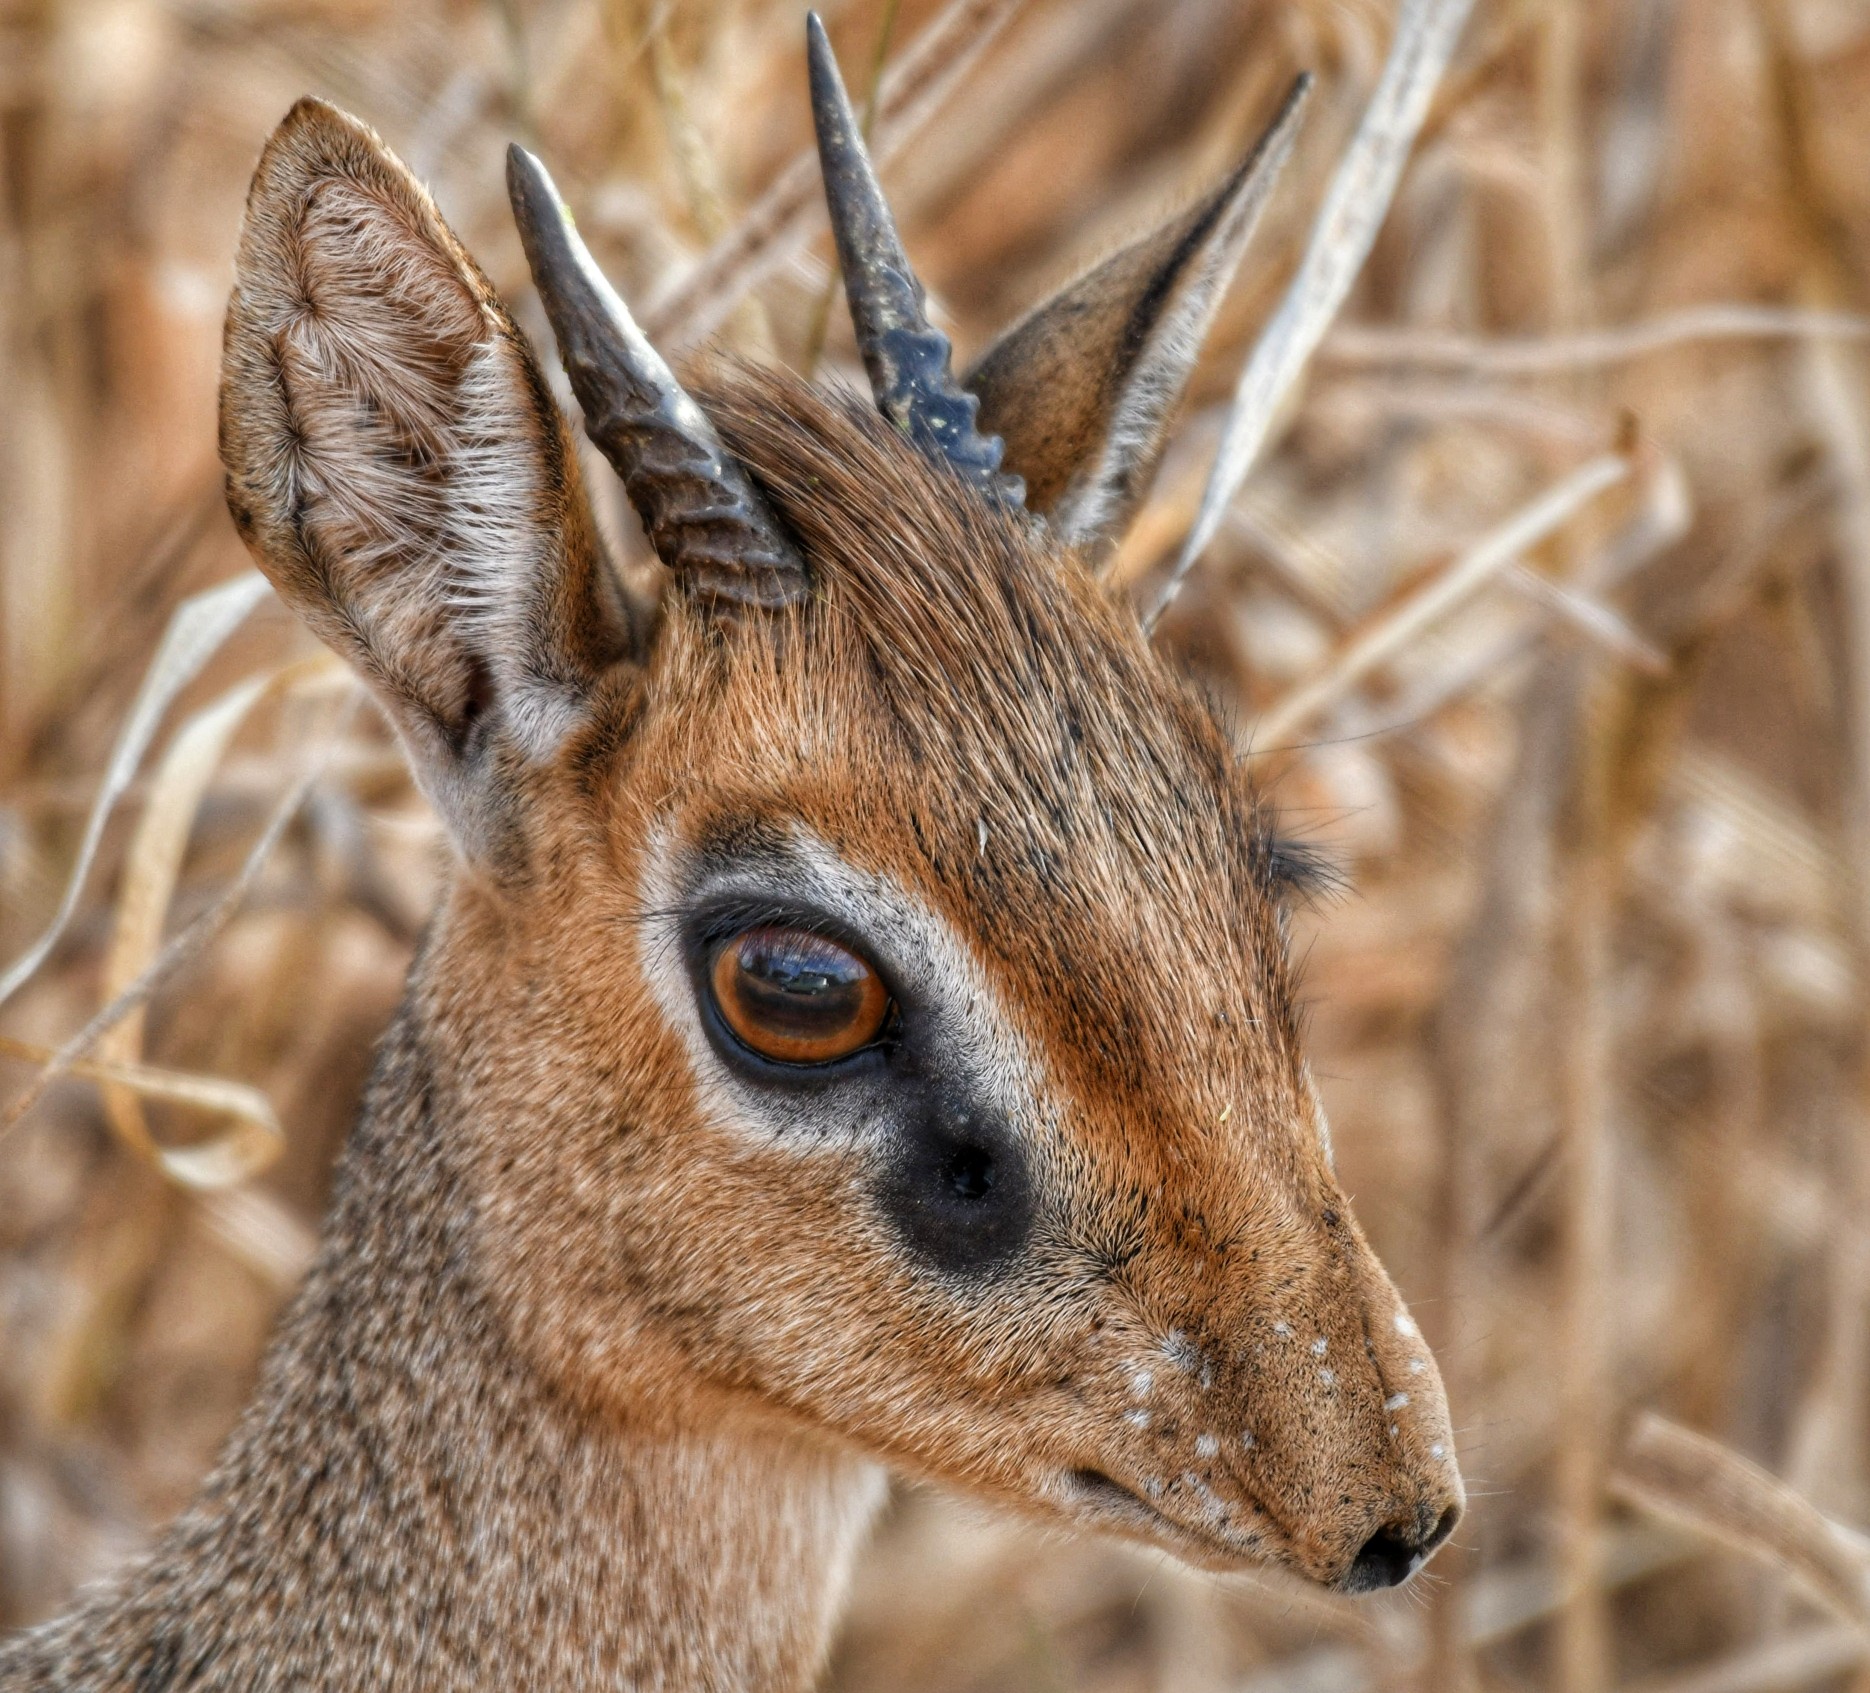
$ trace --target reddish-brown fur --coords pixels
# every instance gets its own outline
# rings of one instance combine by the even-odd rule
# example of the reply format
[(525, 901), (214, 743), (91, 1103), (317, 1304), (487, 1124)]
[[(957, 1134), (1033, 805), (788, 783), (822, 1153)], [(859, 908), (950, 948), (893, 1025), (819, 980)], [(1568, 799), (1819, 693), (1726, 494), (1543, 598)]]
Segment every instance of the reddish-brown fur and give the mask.
[[(1338, 1190), (1291, 1003), (1276, 848), (1228, 739), (1069, 548), (965, 489), (860, 406), (774, 374), (720, 373), (702, 399), (805, 553), (815, 589), (806, 604), (726, 622), (675, 592), (639, 630), (602, 573), (564, 427), (507, 315), (401, 167), (353, 120), (306, 102), (280, 128), (257, 177), (229, 331), (224, 433), (231, 503), (279, 591), (378, 686), (461, 854), (345, 1157), (318, 1264), (282, 1327), (254, 1404), (197, 1505), (120, 1581), (0, 1654), (1, 1689), (798, 1687), (813, 1676), (878, 1490), (877, 1460), (1058, 1520), (1118, 1529), (1219, 1569), (1266, 1561), (1336, 1583), (1379, 1528), (1422, 1541), (1461, 1501), (1437, 1373)], [(997, 1125), (1031, 1201), (1017, 1250), (982, 1266), (936, 1264), (909, 1247), (881, 1170), (894, 1118), (766, 1096), (707, 1057), (671, 947), (693, 890), (727, 875), (784, 879), (888, 916), (877, 947), (930, 961), (923, 991), (948, 1028), (922, 1091)], [(449, 506), (477, 494), (482, 439), (510, 457), (497, 549)]]

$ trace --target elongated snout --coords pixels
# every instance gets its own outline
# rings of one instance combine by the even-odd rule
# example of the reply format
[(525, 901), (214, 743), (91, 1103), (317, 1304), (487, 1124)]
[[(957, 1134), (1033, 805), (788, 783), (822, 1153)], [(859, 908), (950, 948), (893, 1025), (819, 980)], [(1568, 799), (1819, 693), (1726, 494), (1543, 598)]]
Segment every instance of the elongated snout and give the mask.
[(1386, 1274), (1353, 1225), (1334, 1209), (1305, 1257), (1284, 1254), (1269, 1277), (1266, 1251), (1203, 1306), (1182, 1305), (1179, 1321), (1163, 1330), (1107, 1335), (1100, 1351), (1104, 1415), (1094, 1443), (1081, 1457), (1075, 1496), (1099, 1514), (1125, 1517), (1157, 1535), (1165, 1523), (1181, 1530), (1209, 1560), (1275, 1561), (1335, 1591), (1362, 1593), (1399, 1585), (1414, 1575), (1449, 1537), (1465, 1505), (1445, 1396), (1432, 1354)]

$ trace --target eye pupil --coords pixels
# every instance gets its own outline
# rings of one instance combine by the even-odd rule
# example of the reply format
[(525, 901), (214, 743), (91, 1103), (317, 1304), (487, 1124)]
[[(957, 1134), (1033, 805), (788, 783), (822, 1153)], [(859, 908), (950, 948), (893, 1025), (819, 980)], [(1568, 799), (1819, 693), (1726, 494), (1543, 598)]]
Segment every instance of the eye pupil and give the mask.
[(992, 1154), (982, 1147), (964, 1146), (955, 1150), (948, 1159), (944, 1173), (954, 1192), (964, 1199), (979, 1199), (985, 1197), (996, 1185), (998, 1173)]
[(875, 1040), (889, 1011), (889, 997), (873, 967), (846, 947), (806, 930), (769, 924), (744, 931), (721, 946), (710, 974), (718, 1013), (735, 1037), (758, 1054), (777, 1061), (803, 1064), (826, 1063), (851, 1054)]
[(771, 993), (812, 998), (819, 1003), (861, 989), (865, 968), (854, 956), (840, 952), (821, 942), (811, 947), (765, 930), (746, 937), (740, 944), (739, 967), (750, 983)]

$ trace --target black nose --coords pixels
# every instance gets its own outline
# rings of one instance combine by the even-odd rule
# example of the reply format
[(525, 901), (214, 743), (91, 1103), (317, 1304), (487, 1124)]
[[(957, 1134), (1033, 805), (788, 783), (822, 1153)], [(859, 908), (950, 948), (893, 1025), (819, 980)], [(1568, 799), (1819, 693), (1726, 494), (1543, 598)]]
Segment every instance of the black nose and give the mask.
[(1452, 1506), (1444, 1510), (1425, 1535), (1414, 1523), (1403, 1525), (1392, 1524), (1379, 1528), (1362, 1546), (1339, 1585), (1343, 1592), (1360, 1593), (1396, 1586), (1407, 1580), (1450, 1535), (1459, 1511)]

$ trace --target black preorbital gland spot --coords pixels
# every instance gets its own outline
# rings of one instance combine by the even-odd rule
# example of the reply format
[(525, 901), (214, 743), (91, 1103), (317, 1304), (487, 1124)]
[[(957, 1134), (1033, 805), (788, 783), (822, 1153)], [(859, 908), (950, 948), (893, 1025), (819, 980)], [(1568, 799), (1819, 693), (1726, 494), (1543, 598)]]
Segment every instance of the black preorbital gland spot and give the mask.
[(952, 1275), (980, 1275), (1005, 1266), (1022, 1251), (1031, 1232), (1034, 1207), (1032, 1184), (1022, 1152), (1012, 1132), (997, 1115), (961, 1109), (938, 1098), (924, 1103), (899, 1127), (877, 1193), (888, 1220), (908, 1248), (933, 1269)]

